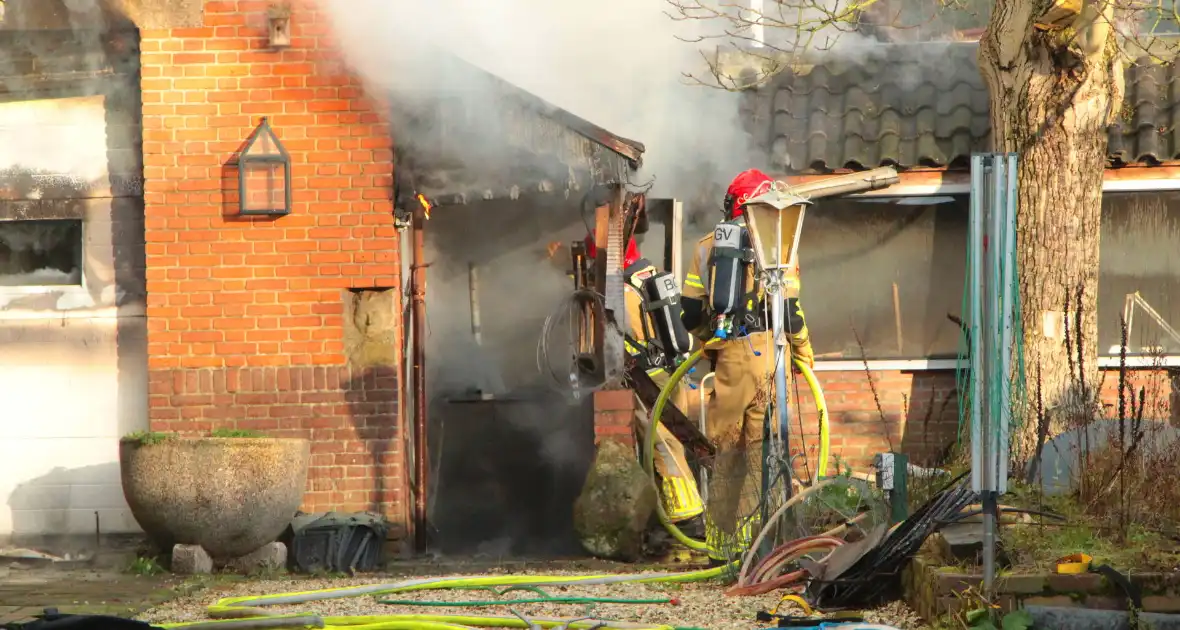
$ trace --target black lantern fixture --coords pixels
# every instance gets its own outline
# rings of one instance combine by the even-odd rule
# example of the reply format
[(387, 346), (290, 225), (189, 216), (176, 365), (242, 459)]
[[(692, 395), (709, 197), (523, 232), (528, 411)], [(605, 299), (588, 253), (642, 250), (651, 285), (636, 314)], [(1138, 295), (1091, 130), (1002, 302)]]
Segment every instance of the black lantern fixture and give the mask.
[(291, 161), (287, 151), (273, 131), (264, 116), (239, 155), (239, 215), (283, 216), (290, 213), (292, 202), (291, 179)]

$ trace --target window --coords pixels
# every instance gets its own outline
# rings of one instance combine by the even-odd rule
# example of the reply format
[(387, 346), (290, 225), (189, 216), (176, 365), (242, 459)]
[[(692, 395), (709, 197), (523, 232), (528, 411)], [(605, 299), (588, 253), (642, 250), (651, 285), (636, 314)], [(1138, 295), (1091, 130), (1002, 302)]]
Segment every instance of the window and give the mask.
[(1175, 290), (1180, 278), (1180, 191), (1106, 194), (1103, 198), (1103, 211), (1101, 231), (1098, 300), (1098, 334), (1100, 355), (1118, 356), (1121, 343), (1121, 320), (1124, 312), (1129, 312), (1128, 355), (1180, 354), (1180, 297)]
[(821, 200), (806, 213), (800, 246), (801, 298), (817, 360), (882, 360), (956, 358), (960, 347), (960, 330), (947, 316), (961, 316), (965, 271), (969, 203), (967, 195), (951, 196)]
[(0, 222), (0, 287), (27, 286), (59, 286), (80, 285), (82, 276), (82, 222), (78, 220), (15, 220)]
[(1180, 32), (1180, 24), (1176, 19), (1176, 9), (1174, 0), (1163, 0), (1157, 4), (1143, 5), (1139, 14), (1138, 35), (1143, 36), (1173, 35)]

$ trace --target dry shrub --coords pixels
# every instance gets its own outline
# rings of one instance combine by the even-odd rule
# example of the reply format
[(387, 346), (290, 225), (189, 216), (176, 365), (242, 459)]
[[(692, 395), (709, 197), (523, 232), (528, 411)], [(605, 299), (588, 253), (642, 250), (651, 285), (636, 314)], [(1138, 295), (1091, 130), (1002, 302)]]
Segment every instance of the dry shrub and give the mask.
[(1087, 494), (1080, 497), (1087, 515), (1106, 522), (1108, 526), (1124, 533), (1130, 524), (1169, 532), (1177, 530), (1176, 524), (1180, 519), (1180, 467), (1180, 449), (1176, 448), (1173, 428), (1159, 421), (1144, 420), (1134, 433), (1129, 432), (1120, 440), (1117, 427), (1112, 428), (1115, 434), (1107, 445), (1091, 452), (1085, 459), (1079, 474), (1080, 487), (1087, 488)]

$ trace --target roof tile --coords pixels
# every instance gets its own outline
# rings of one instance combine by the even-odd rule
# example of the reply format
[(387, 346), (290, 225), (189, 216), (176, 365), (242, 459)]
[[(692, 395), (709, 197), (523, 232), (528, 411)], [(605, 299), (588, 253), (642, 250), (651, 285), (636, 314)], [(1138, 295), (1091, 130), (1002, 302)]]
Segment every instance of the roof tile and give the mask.
[[(769, 112), (770, 123), (753, 128), (764, 148), (773, 167), (795, 172), (874, 168), (878, 166), (966, 168), (971, 152), (987, 150), (990, 143), (989, 96), (976, 62), (976, 43), (948, 43), (884, 45), (861, 59), (840, 58), (802, 72), (786, 72), (752, 97), (768, 101), (754, 109)], [(1180, 65), (1143, 63), (1127, 68), (1125, 110), (1109, 131), (1109, 153), (1112, 164), (1151, 163), (1180, 160)]]

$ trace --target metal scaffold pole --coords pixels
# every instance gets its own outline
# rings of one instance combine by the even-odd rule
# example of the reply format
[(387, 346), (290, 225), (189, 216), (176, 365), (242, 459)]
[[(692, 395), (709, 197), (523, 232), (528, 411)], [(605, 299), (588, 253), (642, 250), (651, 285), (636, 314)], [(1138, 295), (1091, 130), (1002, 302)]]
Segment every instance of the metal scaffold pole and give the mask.
[(994, 586), (998, 517), (998, 497), (1006, 493), (1013, 398), (1013, 380), (1019, 377), (1019, 364), (1015, 359), (1019, 347), (1017, 277), (1015, 250), (1017, 206), (1017, 154), (973, 154), (971, 166), (971, 199), (968, 253), (969, 278), (967, 285), (969, 310), (970, 402), (972, 469), (972, 487), (979, 495), (983, 510), (983, 553), (984, 593), (990, 596)]

